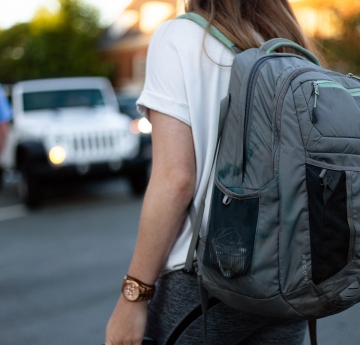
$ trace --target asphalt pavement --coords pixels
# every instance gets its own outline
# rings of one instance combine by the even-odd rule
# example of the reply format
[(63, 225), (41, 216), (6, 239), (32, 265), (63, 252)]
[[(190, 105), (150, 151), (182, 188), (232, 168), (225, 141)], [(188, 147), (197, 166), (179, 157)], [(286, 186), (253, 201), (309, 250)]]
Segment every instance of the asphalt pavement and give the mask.
[(0, 225), (0, 345), (78, 345), (103, 344), (105, 327), (119, 294), (121, 284), (129, 263), (136, 238), (136, 234), (142, 199), (132, 197), (124, 180), (119, 180), (84, 186), (75, 190), (55, 192), (45, 200), (44, 205), (41, 209), (30, 212), (17, 203), (14, 185), (7, 186), (1, 194)]
[[(103, 343), (105, 326), (119, 295), (121, 283), (128, 266), (136, 239), (137, 227), (143, 199), (132, 196), (126, 181), (121, 179), (78, 186), (70, 186), (48, 191), (43, 207), (31, 212), (18, 203), (14, 179), (11, 175), (0, 194), (0, 345), (99, 345)], [(318, 321), (318, 331), (319, 345), (360, 345), (360, 304), (343, 313)], [(307, 337), (304, 344), (310, 344)]]

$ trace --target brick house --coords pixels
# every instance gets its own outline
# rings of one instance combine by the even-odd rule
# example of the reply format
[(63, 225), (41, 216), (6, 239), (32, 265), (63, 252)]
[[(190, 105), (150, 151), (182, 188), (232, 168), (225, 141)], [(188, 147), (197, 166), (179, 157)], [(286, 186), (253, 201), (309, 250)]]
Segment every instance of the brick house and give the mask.
[(164, 21), (175, 18), (179, 12), (179, 0), (164, 0), (158, 1), (134, 0), (119, 16), (115, 22), (107, 29), (99, 44), (100, 50), (104, 59), (115, 62), (115, 74), (114, 83), (116, 89), (123, 92), (136, 94), (140, 92), (143, 85), (145, 73), (145, 64), (147, 49), (151, 36), (155, 29)]

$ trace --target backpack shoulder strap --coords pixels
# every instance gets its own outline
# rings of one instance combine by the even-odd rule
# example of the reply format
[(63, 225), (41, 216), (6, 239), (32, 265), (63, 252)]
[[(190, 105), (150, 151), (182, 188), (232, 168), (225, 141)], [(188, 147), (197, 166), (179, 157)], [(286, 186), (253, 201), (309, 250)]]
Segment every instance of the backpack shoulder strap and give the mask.
[(205, 29), (209, 28), (209, 33), (217, 39), (232, 51), (235, 55), (240, 52), (238, 47), (236, 47), (232, 41), (231, 41), (224, 35), (214, 26), (213, 25), (209, 25), (208, 21), (203, 17), (200, 15), (196, 13), (189, 12), (184, 14), (177, 17), (176, 19), (186, 19), (191, 20), (203, 27)]
[(191, 203), (189, 207), (189, 213), (191, 225), (193, 232), (183, 272), (190, 274), (194, 273), (194, 267), (193, 260), (195, 251), (197, 247), (202, 221), (203, 216), (205, 208), (205, 204), (207, 192), (211, 177), (212, 171), (214, 168), (216, 161), (217, 152), (219, 147), (220, 142), (223, 129), (227, 115), (229, 107), (230, 101), (230, 93), (221, 101), (220, 108), (220, 113), (218, 129), (217, 142), (211, 169), (204, 192), (202, 196), (200, 206), (197, 214), (194, 205), (194, 199)]

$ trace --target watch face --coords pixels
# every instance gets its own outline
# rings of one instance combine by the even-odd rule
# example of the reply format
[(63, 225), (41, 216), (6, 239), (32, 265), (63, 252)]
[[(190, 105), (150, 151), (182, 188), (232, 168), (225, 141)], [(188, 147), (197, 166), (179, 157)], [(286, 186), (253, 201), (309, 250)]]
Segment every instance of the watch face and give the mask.
[(137, 284), (134, 282), (127, 282), (129, 283), (125, 283), (123, 290), (124, 295), (127, 299), (131, 301), (135, 301), (139, 296), (140, 293), (138, 284)]

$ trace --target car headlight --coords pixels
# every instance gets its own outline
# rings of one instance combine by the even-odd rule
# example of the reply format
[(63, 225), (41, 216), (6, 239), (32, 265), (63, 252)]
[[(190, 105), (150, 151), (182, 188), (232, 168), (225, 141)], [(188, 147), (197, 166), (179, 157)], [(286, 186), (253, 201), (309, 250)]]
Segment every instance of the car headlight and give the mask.
[(130, 124), (130, 131), (135, 134), (139, 134), (141, 133), (146, 134), (150, 134), (152, 131), (152, 126), (150, 122), (144, 117), (142, 118), (133, 120)]
[(49, 160), (55, 165), (57, 165), (63, 163), (66, 157), (66, 152), (64, 148), (60, 146), (56, 146), (52, 148), (51, 148), (49, 152)]

